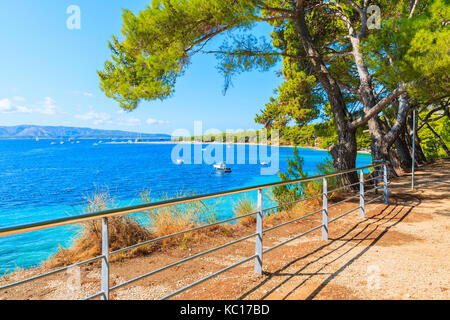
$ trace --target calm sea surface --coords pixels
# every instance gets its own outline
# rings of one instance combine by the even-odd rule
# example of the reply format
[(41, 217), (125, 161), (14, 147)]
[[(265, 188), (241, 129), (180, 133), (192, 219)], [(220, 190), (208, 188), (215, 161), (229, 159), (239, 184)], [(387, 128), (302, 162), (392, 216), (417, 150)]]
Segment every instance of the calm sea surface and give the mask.
[[(79, 144), (69, 142), (53, 144), (51, 140), (0, 140), (0, 228), (81, 214), (87, 198), (98, 190), (108, 190), (118, 206), (125, 206), (139, 203), (139, 194), (145, 189), (151, 190), (152, 197), (156, 200), (164, 195), (173, 196), (180, 192), (202, 194), (279, 181), (277, 174), (266, 176), (261, 175), (261, 165), (251, 163), (256, 161), (255, 156), (249, 156), (249, 146), (245, 146), (246, 164), (231, 164), (232, 174), (217, 174), (209, 164), (177, 165), (170, 160), (174, 144), (112, 144), (102, 143), (94, 146), (95, 140), (80, 140)], [(38, 265), (58, 250), (59, 246), (66, 247), (71, 245), (78, 232), (78, 227), (68, 226), (8, 237), (0, 238), (0, 275), (12, 271), (17, 267), (26, 268)], [(305, 159), (304, 170), (312, 175), (316, 173), (316, 164), (329, 158), (328, 152), (305, 149), (300, 149), (300, 155)], [(224, 198), (217, 208), (219, 219), (231, 217), (233, 203), (238, 199), (239, 195)], [(280, 156), (280, 171), (287, 168), (286, 158), (292, 155), (293, 148), (277, 148)], [(371, 155), (358, 155), (357, 167), (371, 164)], [(248, 196), (256, 200), (256, 193), (252, 192)], [(237, 146), (231, 146), (234, 150), (237, 157)], [(225, 155), (227, 146), (223, 146)], [(271, 152), (277, 151), (273, 147)]]

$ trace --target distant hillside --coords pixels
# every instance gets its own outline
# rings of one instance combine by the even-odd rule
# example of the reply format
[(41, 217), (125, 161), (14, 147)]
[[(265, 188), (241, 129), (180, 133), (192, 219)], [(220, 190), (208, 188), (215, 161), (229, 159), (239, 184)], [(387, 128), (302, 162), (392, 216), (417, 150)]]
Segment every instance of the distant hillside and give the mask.
[(43, 138), (78, 137), (78, 138), (105, 137), (136, 137), (139, 135), (143, 138), (161, 139), (159, 138), (170, 139), (172, 136), (165, 134), (148, 134), (115, 130), (103, 130), (87, 128), (67, 127), (60, 126), (56, 127), (50, 126), (24, 125), (20, 125), (18, 126), (0, 126), (0, 138), (32, 138), (36, 137)]

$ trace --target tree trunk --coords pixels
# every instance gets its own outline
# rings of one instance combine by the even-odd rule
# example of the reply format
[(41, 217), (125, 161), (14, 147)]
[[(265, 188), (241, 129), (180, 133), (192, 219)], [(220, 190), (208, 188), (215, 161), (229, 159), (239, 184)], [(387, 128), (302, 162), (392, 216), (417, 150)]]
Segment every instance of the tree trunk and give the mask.
[(389, 152), (389, 160), (393, 170), (390, 175), (394, 177), (396, 177), (404, 173), (405, 173), (401, 160), (401, 157), (398, 152), (397, 148), (393, 147), (395, 148), (391, 148)]
[[(409, 102), (409, 98), (407, 94), (402, 94), (399, 99), (396, 121), (390, 128), (386, 128), (378, 117), (376, 117), (369, 122), (369, 126), (373, 138), (371, 147), (373, 159), (376, 161), (389, 161), (389, 166), (392, 173), (398, 174), (402, 173), (401, 157), (397, 151), (398, 149), (393, 150), (392, 146), (395, 144), (399, 137), (404, 130), (411, 106)], [(402, 147), (401, 143), (397, 143), (401, 150), (404, 152), (401, 148)], [(407, 160), (407, 157), (403, 158)], [(382, 131), (387, 131), (386, 133)]]
[(412, 162), (412, 158), (409, 150), (407, 145), (405, 141), (405, 129), (404, 127), (402, 131), (400, 134), (395, 143), (395, 148), (400, 158), (402, 168), (405, 170), (409, 171), (411, 168)]
[[(349, 113), (343, 96), (340, 88), (337, 82), (332, 76), (327, 68), (319, 51), (315, 47), (306, 23), (304, 13), (303, 1), (299, 1), (297, 9), (297, 18), (295, 22), (298, 37), (301, 41), (307, 56), (312, 57), (311, 62), (315, 76), (322, 85), (327, 94), (330, 104), (338, 134), (338, 138), (339, 144), (331, 147), (330, 152), (333, 158), (333, 164), (336, 170), (339, 171), (354, 169), (356, 165), (357, 148), (356, 137), (356, 129), (350, 129), (351, 118)], [(357, 172), (353, 172), (342, 176), (343, 184), (354, 184), (359, 182)]]

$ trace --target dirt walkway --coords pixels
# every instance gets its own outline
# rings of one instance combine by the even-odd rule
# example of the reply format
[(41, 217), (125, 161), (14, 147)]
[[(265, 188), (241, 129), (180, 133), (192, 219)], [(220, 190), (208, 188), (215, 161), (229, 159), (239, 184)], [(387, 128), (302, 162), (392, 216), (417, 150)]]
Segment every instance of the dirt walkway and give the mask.
[[(410, 176), (405, 176), (392, 181), (389, 206), (378, 202), (368, 205), (365, 219), (359, 218), (357, 211), (329, 225), (329, 241), (321, 240), (320, 229), (264, 255), (264, 276), (258, 276), (253, 273), (253, 261), (246, 263), (177, 296), (176, 299), (450, 299), (450, 160), (442, 160), (418, 170), (415, 192), (410, 191)], [(252, 255), (254, 251), (254, 238), (136, 282), (113, 292), (111, 299), (157, 299), (179, 288)], [(0, 299), (75, 299), (85, 297), (99, 291), (99, 267), (95, 264), (81, 269), (81, 288), (73, 285), (74, 273), (56, 275), (1, 292)], [(178, 260), (255, 232), (250, 228), (242, 227), (238, 233), (216, 237), (213, 242), (189, 248), (159, 252), (143, 257), (113, 263), (111, 267), (111, 283), (115, 285)], [(267, 248), (318, 225), (321, 217), (318, 215), (272, 231), (264, 239), (264, 247)], [(347, 202), (330, 210), (331, 218), (356, 206), (358, 202)]]

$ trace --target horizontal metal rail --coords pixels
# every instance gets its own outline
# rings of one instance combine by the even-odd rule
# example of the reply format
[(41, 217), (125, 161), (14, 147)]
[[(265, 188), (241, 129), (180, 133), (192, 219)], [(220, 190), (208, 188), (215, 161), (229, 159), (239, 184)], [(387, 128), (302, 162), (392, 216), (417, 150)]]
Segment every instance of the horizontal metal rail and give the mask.
[(263, 251), (264, 254), (269, 252), (286, 244), (295, 240), (312, 232), (323, 227), (323, 225), (320, 225), (318, 226), (300, 234), (296, 236), (278, 244)]
[(374, 191), (383, 189), (383, 187), (374, 187), (374, 188), (367, 190), (366, 193), (368, 193)]
[(338, 220), (343, 217), (361, 208), (361, 206), (359, 206), (357, 207), (347, 211), (344, 213), (334, 218), (329, 220), (329, 223), (331, 223), (337, 220)]
[(371, 178), (369, 179), (365, 179), (364, 182), (366, 183), (372, 181), (373, 181), (377, 178)]
[(34, 280), (36, 280), (40, 278), (58, 273), (69, 269), (75, 267), (102, 259), (104, 257), (102, 256), (98, 256), (93, 258), (76, 263), (59, 269), (53, 270), (49, 272), (35, 276), (22, 280), (2, 286), (1, 285), (0, 290), (6, 289), (15, 286)]
[(19, 234), (56, 227), (80, 223), (97, 219), (119, 216), (134, 213), (188, 203), (197, 201), (201, 201), (215, 198), (237, 194), (269, 188), (316, 180), (333, 177), (350, 173), (360, 170), (382, 166), (385, 164), (381, 163), (380, 164), (372, 165), (338, 172), (329, 174), (305, 178), (280, 182), (264, 184), (256, 186), (236, 189), (220, 192), (168, 200), (121, 208), (117, 208), (98, 212), (63, 218), (50, 220), (34, 223), (13, 226), (0, 229), (0, 237), (2, 237)]
[(295, 222), (300, 221), (306, 218), (316, 214), (322, 212), (322, 209), (316, 211), (300, 217), (278, 225), (263, 230), (263, 233), (265, 233), (273, 230), (290, 224)]
[(373, 202), (382, 198), (383, 198), (383, 195), (379, 196), (365, 203), (368, 204), (369, 204)]
[(358, 185), (361, 183), (359, 182), (351, 184), (348, 185), (333, 189), (328, 191), (328, 193), (333, 193), (337, 191), (343, 190), (343, 189)]
[(306, 198), (301, 198), (303, 199), (298, 200), (283, 204), (271, 207), (263, 210), (263, 212), (265, 212), (281, 208), (282, 207), (283, 207), (295, 204), (309, 200), (316, 199), (314, 198), (322, 197), (322, 194), (319, 194), (314, 196)]
[(360, 196), (358, 193), (357, 195), (350, 197), (338, 202), (331, 205), (328, 205), (328, 209), (331, 208), (332, 208), (348, 201), (356, 198), (359, 198)]
[(247, 262), (256, 257), (256, 255), (247, 258), (236, 263), (232, 265), (222, 269), (214, 273), (195, 282), (189, 285), (177, 290), (174, 292), (160, 299), (161, 300), (166, 300), (187, 290), (202, 283), (203, 282), (208, 280), (222, 273), (232, 269), (238, 266)]
[(199, 253), (187, 258), (178, 261), (160, 268), (135, 278), (127, 281), (115, 286), (110, 288), (110, 291), (117, 289), (129, 284), (160, 272), (183, 263), (197, 258), (202, 256), (224, 248), (238, 243), (244, 241), (257, 235), (256, 233), (255, 233), (239, 239), (209, 250)]
[(104, 296), (104, 293), (102, 292), (98, 292), (100, 293), (97, 293), (82, 300), (90, 300), (100, 297)]
[(240, 216), (235, 217), (217, 222), (210, 224), (205, 225), (182, 231), (164, 236), (146, 241), (130, 246), (116, 250), (111, 252), (110, 255), (114, 254), (139, 247), (163, 240), (190, 232), (192, 232), (196, 231), (217, 225), (223, 224), (229, 222), (247, 217), (252, 216), (257, 214), (257, 212), (252, 212), (254, 213), (251, 213)]
[[(101, 291), (85, 299), (101, 298), (105, 300), (109, 298), (109, 292), (120, 288), (170, 268), (244, 241), (256, 236), (255, 255), (251, 256), (207, 276), (195, 282), (177, 290), (161, 299), (168, 299), (222, 273), (251, 260), (255, 258), (255, 272), (262, 274), (262, 259), (263, 255), (290, 242), (321, 228), (324, 239), (328, 239), (328, 224), (335, 221), (356, 210), (360, 209), (360, 216), (364, 216), (365, 205), (384, 197), (384, 202), (387, 203), (389, 181), (387, 179), (387, 172), (386, 163), (379, 164), (318, 176), (295, 180), (272, 183), (197, 196), (168, 200), (109, 210), (72, 217), (58, 219), (23, 225), (9, 227), (0, 229), (0, 237), (18, 234), (98, 219), (102, 219), (102, 255), (97, 257), (80, 262), (40, 275), (8, 284), (0, 288), (4, 289), (64, 271), (73, 267), (92, 262), (102, 259)], [(110, 252), (108, 238), (108, 218), (112, 217), (141, 212), (198, 201), (258, 190), (258, 211), (193, 228), (146, 241)], [(208, 250), (196, 254), (192, 256), (172, 263), (114, 286), (109, 287), (109, 255), (121, 252), (187, 233), (245, 218), (250, 216), (256, 216), (257, 225), (255, 233)], [(265, 209), (262, 204), (263, 189), (276, 187), (317, 180), (323, 179), (323, 193)], [(323, 209), (312, 212), (297, 218), (263, 230), (262, 223), (265, 212), (284, 207), (305, 201), (315, 199), (323, 196)], [(307, 218), (322, 211), (322, 224), (267, 249), (263, 250), (262, 243), (263, 234), (273, 230)], [(383, 187), (376, 187), (364, 192), (364, 177), (363, 170), (369, 168), (375, 168), (384, 166)], [(340, 187), (333, 190), (327, 190), (327, 178), (360, 171), (360, 182)], [(328, 206), (328, 194), (357, 185), (360, 185), (360, 193)], [(358, 197), (360, 197), (360, 205), (330, 220), (328, 216), (328, 209)], [(384, 189), (384, 194), (368, 202), (364, 201), (364, 194), (378, 189)], [(374, 171), (381, 173), (381, 169)]]

